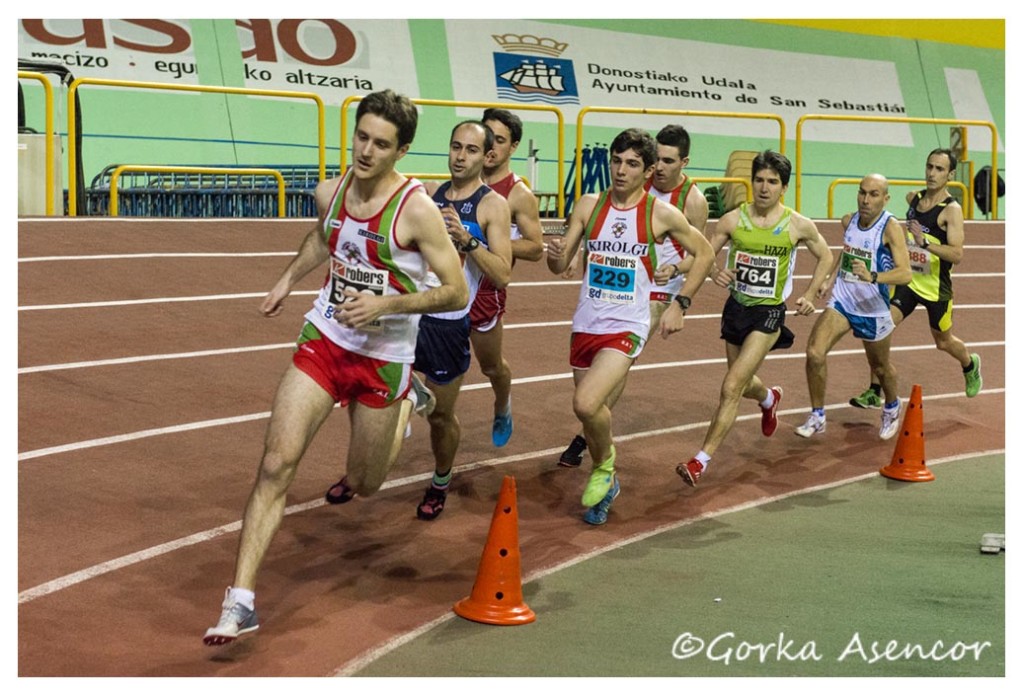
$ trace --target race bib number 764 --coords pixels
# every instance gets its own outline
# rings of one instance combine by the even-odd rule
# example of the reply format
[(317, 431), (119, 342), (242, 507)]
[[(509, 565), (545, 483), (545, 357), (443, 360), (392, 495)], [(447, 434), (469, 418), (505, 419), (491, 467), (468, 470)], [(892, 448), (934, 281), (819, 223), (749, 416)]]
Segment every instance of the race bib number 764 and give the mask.
[(751, 254), (738, 251), (735, 255), (735, 265), (736, 277), (734, 286), (737, 291), (746, 295), (757, 298), (771, 298), (775, 296), (779, 259), (773, 256)]

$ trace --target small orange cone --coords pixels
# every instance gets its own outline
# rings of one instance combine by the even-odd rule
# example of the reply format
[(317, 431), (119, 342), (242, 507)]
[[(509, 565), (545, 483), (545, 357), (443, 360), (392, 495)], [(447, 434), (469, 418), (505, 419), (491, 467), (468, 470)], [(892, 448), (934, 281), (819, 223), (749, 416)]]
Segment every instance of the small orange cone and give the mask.
[(934, 475), (926, 466), (924, 448), (923, 413), (920, 385), (914, 385), (903, 421), (894, 453), (890, 464), (879, 470), (882, 475), (892, 479), (910, 482), (924, 482), (934, 480)]
[(476, 579), (470, 596), (456, 603), (453, 608), (456, 614), (467, 619), (483, 623), (501, 625), (518, 625), (535, 621), (535, 614), (523, 601), (521, 585), (515, 479), (511, 476), (505, 476), (492, 519), (488, 536), (479, 565)]

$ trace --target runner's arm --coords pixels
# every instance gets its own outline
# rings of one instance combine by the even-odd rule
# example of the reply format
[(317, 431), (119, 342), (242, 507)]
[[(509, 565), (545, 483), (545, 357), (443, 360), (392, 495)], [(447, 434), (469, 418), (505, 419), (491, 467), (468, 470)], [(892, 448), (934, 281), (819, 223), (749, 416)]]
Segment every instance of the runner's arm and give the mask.
[(955, 265), (960, 263), (963, 257), (964, 231), (964, 224), (962, 208), (957, 204), (949, 204), (940, 216), (939, 224), (945, 223), (946, 235), (946, 244), (935, 242), (930, 243), (927, 250), (941, 259)]
[(905, 233), (898, 220), (893, 216), (888, 222), (884, 231), (884, 241), (888, 245), (894, 261), (894, 266), (893, 270), (877, 273), (876, 283), (894, 285), (905, 285), (911, 281), (912, 275)]
[(283, 303), (296, 284), (310, 272), (324, 263), (330, 257), (330, 250), (324, 238), (324, 223), (328, 207), (339, 183), (338, 178), (320, 182), (315, 189), (314, 196), (318, 210), (318, 221), (305, 237), (296, 254), (271, 290), (262, 301), (259, 311), (267, 317), (277, 316), (283, 309)]
[(523, 184), (519, 183), (511, 189), (508, 201), (513, 221), (518, 228), (521, 238), (511, 241), (512, 257), (528, 261), (538, 261), (544, 256), (543, 235), (539, 215), (539, 210), (536, 196)]
[(701, 232), (688, 221), (680, 210), (661, 201), (657, 201), (654, 210), (654, 219), (655, 229), (661, 227), (679, 243), (693, 259), (689, 272), (678, 294), (692, 300), (701, 289), (714, 263), (714, 252), (711, 245)]
[(816, 260), (816, 265), (810, 281), (802, 298), (797, 299), (798, 313), (801, 305), (800, 299), (812, 304), (810, 312), (814, 311), (813, 300), (820, 296), (819, 292), (827, 279), (835, 273), (841, 258), (835, 258), (826, 241), (814, 223), (810, 219), (798, 214), (794, 214), (794, 224), (798, 233), (798, 239), (804, 243)]
[[(497, 193), (491, 192), (481, 199), (478, 209), (478, 219), (487, 240), (487, 245), (481, 244), (471, 251), (465, 252), (498, 289), (506, 287), (511, 277), (511, 263), (512, 253), (510, 235), (510, 214), (508, 202)], [(465, 245), (471, 236), (463, 228), (453, 239), (458, 245)]]
[(580, 198), (573, 208), (564, 236), (556, 236), (550, 239), (547, 244), (547, 262), (549, 269), (555, 274), (560, 274), (564, 272), (573, 258), (577, 253), (581, 244), (586, 222), (592, 212), (598, 197), (590, 193)]

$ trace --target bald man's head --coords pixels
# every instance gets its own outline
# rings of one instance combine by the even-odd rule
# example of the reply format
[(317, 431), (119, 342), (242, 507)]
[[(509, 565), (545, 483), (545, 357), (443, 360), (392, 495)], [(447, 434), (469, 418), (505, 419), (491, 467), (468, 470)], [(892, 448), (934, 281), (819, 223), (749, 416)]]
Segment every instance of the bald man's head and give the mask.
[(888, 181), (886, 177), (878, 173), (865, 176), (861, 181), (858, 193), (858, 211), (860, 215), (860, 224), (864, 226), (874, 223), (882, 213), (890, 198), (888, 191)]

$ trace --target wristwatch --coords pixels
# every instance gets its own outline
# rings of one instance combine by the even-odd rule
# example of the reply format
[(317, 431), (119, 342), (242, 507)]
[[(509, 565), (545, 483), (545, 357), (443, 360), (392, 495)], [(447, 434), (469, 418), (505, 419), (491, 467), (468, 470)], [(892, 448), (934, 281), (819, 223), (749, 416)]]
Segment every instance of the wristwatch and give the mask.
[(876, 271), (872, 271), (871, 274), (871, 283), (876, 284), (877, 284), (877, 280), (878, 274)]
[(681, 308), (684, 313), (688, 310), (691, 305), (691, 298), (681, 295), (675, 295), (674, 300)]
[(922, 236), (922, 240), (921, 247), (922, 249), (926, 249), (930, 246), (930, 242), (927, 238)]
[(470, 238), (466, 243), (461, 246), (461, 250), (465, 253), (469, 253), (478, 248), (480, 243), (478, 239), (474, 237), (470, 237)]

